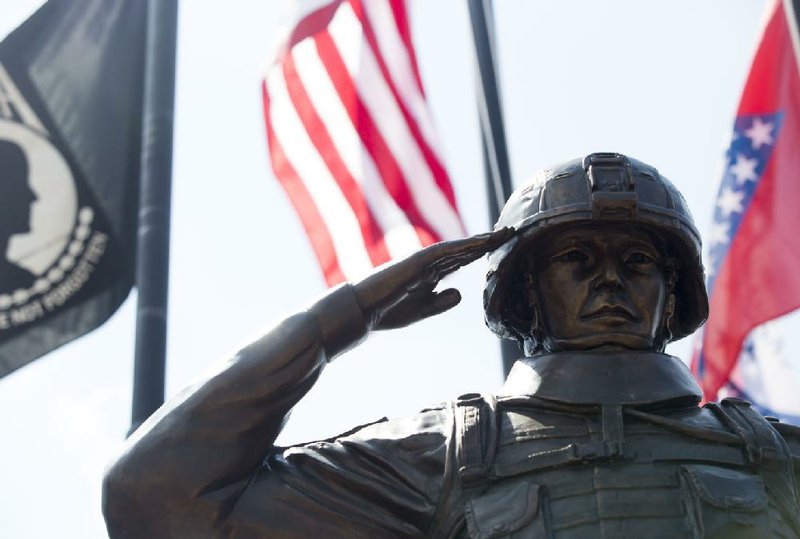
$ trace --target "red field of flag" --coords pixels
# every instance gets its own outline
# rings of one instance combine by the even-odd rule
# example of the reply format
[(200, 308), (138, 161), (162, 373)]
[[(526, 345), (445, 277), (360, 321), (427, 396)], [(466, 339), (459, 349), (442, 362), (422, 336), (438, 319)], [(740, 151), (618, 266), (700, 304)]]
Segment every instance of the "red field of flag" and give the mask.
[(693, 370), (700, 380), (706, 400), (715, 400), (719, 390), (729, 383), (748, 334), (756, 327), (800, 307), (800, 140), (800, 80), (797, 23), (792, 1), (770, 3), (762, 36), (750, 70), (734, 124), (734, 133), (715, 213), (714, 231), (711, 236), (709, 278), (710, 315), (703, 333), (701, 345), (693, 361)]

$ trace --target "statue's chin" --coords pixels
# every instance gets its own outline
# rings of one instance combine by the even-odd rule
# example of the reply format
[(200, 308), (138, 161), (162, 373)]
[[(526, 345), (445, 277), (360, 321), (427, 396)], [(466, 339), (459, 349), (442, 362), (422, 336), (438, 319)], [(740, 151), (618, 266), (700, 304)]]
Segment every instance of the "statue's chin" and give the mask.
[(587, 335), (570, 338), (563, 338), (545, 337), (543, 344), (545, 349), (549, 352), (587, 350), (619, 351), (634, 350), (663, 351), (656, 349), (654, 338), (624, 333), (603, 333), (605, 334)]

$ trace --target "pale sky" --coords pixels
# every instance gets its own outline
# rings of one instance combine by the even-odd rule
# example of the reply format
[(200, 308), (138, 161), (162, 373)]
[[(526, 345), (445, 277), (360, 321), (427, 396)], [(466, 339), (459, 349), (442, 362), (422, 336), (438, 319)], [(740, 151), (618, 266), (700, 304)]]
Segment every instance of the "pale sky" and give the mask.
[[(656, 166), (684, 192), (702, 234), (708, 230), (724, 152), (756, 40), (764, 1), (720, 0), (666, 2), (566, 0), (560, 2), (496, 0), (496, 13), (502, 88), (513, 178), (518, 184), (540, 167), (596, 151), (620, 151)], [(181, 6), (177, 82), (167, 391), (170, 396), (235, 347), (323, 292), (325, 282), (291, 205), (273, 177), (268, 163), (260, 96), (260, 72), (288, 2), (276, 0), (185, 0)], [(100, 480), (103, 468), (129, 428), (135, 292), (115, 316), (100, 329), (0, 380), (0, 429), (3, 451), (0, 463), (0, 538), (106, 538), (100, 510)], [(371, 337), (365, 344), (334, 362), (296, 411), (279, 441), (294, 442), (326, 437), (384, 415), (396, 417), (465, 392), (495, 390), (502, 381), (497, 341), (483, 325), (481, 299), (485, 261), (479, 261), (448, 280), (465, 298), (451, 313), (411, 328)], [(488, 229), (475, 100), (471, 39), (465, 0), (412, 0), (412, 22), (423, 78), (467, 230), (476, 234)], [(0, 34), (5, 35), (41, 2), (30, 0), (6, 0), (0, 4)], [(684, 359), (689, 355), (690, 338), (668, 349)]]

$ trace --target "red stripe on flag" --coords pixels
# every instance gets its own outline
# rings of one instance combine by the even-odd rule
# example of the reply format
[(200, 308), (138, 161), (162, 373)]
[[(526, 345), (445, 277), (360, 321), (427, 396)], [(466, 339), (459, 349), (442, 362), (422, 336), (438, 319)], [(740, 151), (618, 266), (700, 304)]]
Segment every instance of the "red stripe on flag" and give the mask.
[(289, 94), (306, 131), (356, 216), (362, 232), (372, 264), (376, 266), (387, 262), (391, 258), (383, 238), (383, 233), (368, 206), (362, 191), (343, 162), (327, 129), (317, 113), (302, 83), (291, 55), (287, 55), (283, 62), (284, 74)]
[(800, 80), (788, 23), (781, 2), (766, 26), (752, 66), (739, 108), (738, 115), (784, 112), (783, 123), (771, 156), (715, 281), (710, 300), (710, 315), (704, 331), (702, 385), (706, 399), (714, 400), (736, 366), (744, 340), (753, 328), (800, 307), (800, 275), (796, 270), (800, 265), (800, 212), (797, 207), (800, 200)]
[(262, 87), (265, 120), (269, 150), (273, 168), (280, 183), (296, 208), (302, 224), (307, 234), (321, 266), (328, 286), (333, 286), (345, 280), (334, 248), (332, 239), (325, 224), (304, 184), (286, 157), (282, 148), (273, 131), (269, 113), (269, 95), (264, 81)]
[[(349, 0), (354, 12), (361, 23), (366, 39), (379, 65), (380, 71), (390, 90), (405, 120), (416, 143), (419, 147), (439, 189), (443, 192), (450, 205), (457, 214), (458, 211), (454, 192), (446, 171), (427, 141), (422, 134), (419, 125), (400, 96), (395, 83), (391, 76), (384, 57), (381, 53), (374, 30), (364, 10), (362, 0)], [(404, 40), (408, 56), (411, 61), (416, 81), (420, 89), (420, 95), (424, 97), (419, 81), (415, 58), (415, 52), (411, 43)], [(404, 7), (399, 8), (404, 12)], [(400, 6), (405, 5), (401, 1)]]
[(786, 19), (782, 1), (778, 1), (773, 14), (766, 26), (751, 67), (736, 115), (755, 114), (772, 112), (778, 108), (782, 109), (787, 106), (793, 106), (798, 98), (796, 94), (792, 95), (787, 75), (797, 78), (797, 67), (789, 27), (793, 23)]
[(315, 37), (319, 56), (351, 119), (355, 128), (373, 159), (389, 192), (414, 227), (423, 245), (428, 245), (441, 240), (430, 225), (422, 216), (416, 206), (406, 182), (392, 152), (388, 147), (375, 123), (358, 95), (352, 80), (334, 42), (328, 32), (322, 32)]
[(287, 41), (286, 48), (288, 50), (301, 41), (305, 39), (313, 36), (326, 29), (343, 0), (331, 0), (331, 3), (320, 8), (310, 13), (298, 22), (291, 32)]

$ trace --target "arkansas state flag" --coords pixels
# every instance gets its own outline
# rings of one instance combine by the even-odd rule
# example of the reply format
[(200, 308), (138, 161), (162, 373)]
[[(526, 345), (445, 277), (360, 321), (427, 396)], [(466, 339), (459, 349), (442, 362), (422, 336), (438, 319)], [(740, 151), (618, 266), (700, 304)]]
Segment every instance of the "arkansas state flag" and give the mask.
[(708, 288), (710, 299), (710, 316), (699, 341), (692, 367), (700, 382), (707, 400), (715, 400), (718, 396), (737, 395), (751, 400), (764, 411), (796, 420), (800, 413), (800, 394), (795, 387), (782, 393), (779, 386), (767, 387), (763, 376), (768, 365), (775, 384), (785, 383), (797, 375), (800, 358), (793, 358), (795, 363), (781, 366), (774, 347), (756, 345), (762, 340), (764, 324), (800, 307), (800, 78), (796, 11), (792, 2), (776, 0), (768, 5), (763, 33), (755, 55), (733, 126), (733, 134), (715, 208), (713, 225), (708, 241)]
[(115, 310), (132, 289), (133, 277), (140, 151), (146, 3), (138, 0), (50, 0), (0, 43), (0, 377), (102, 324)]

